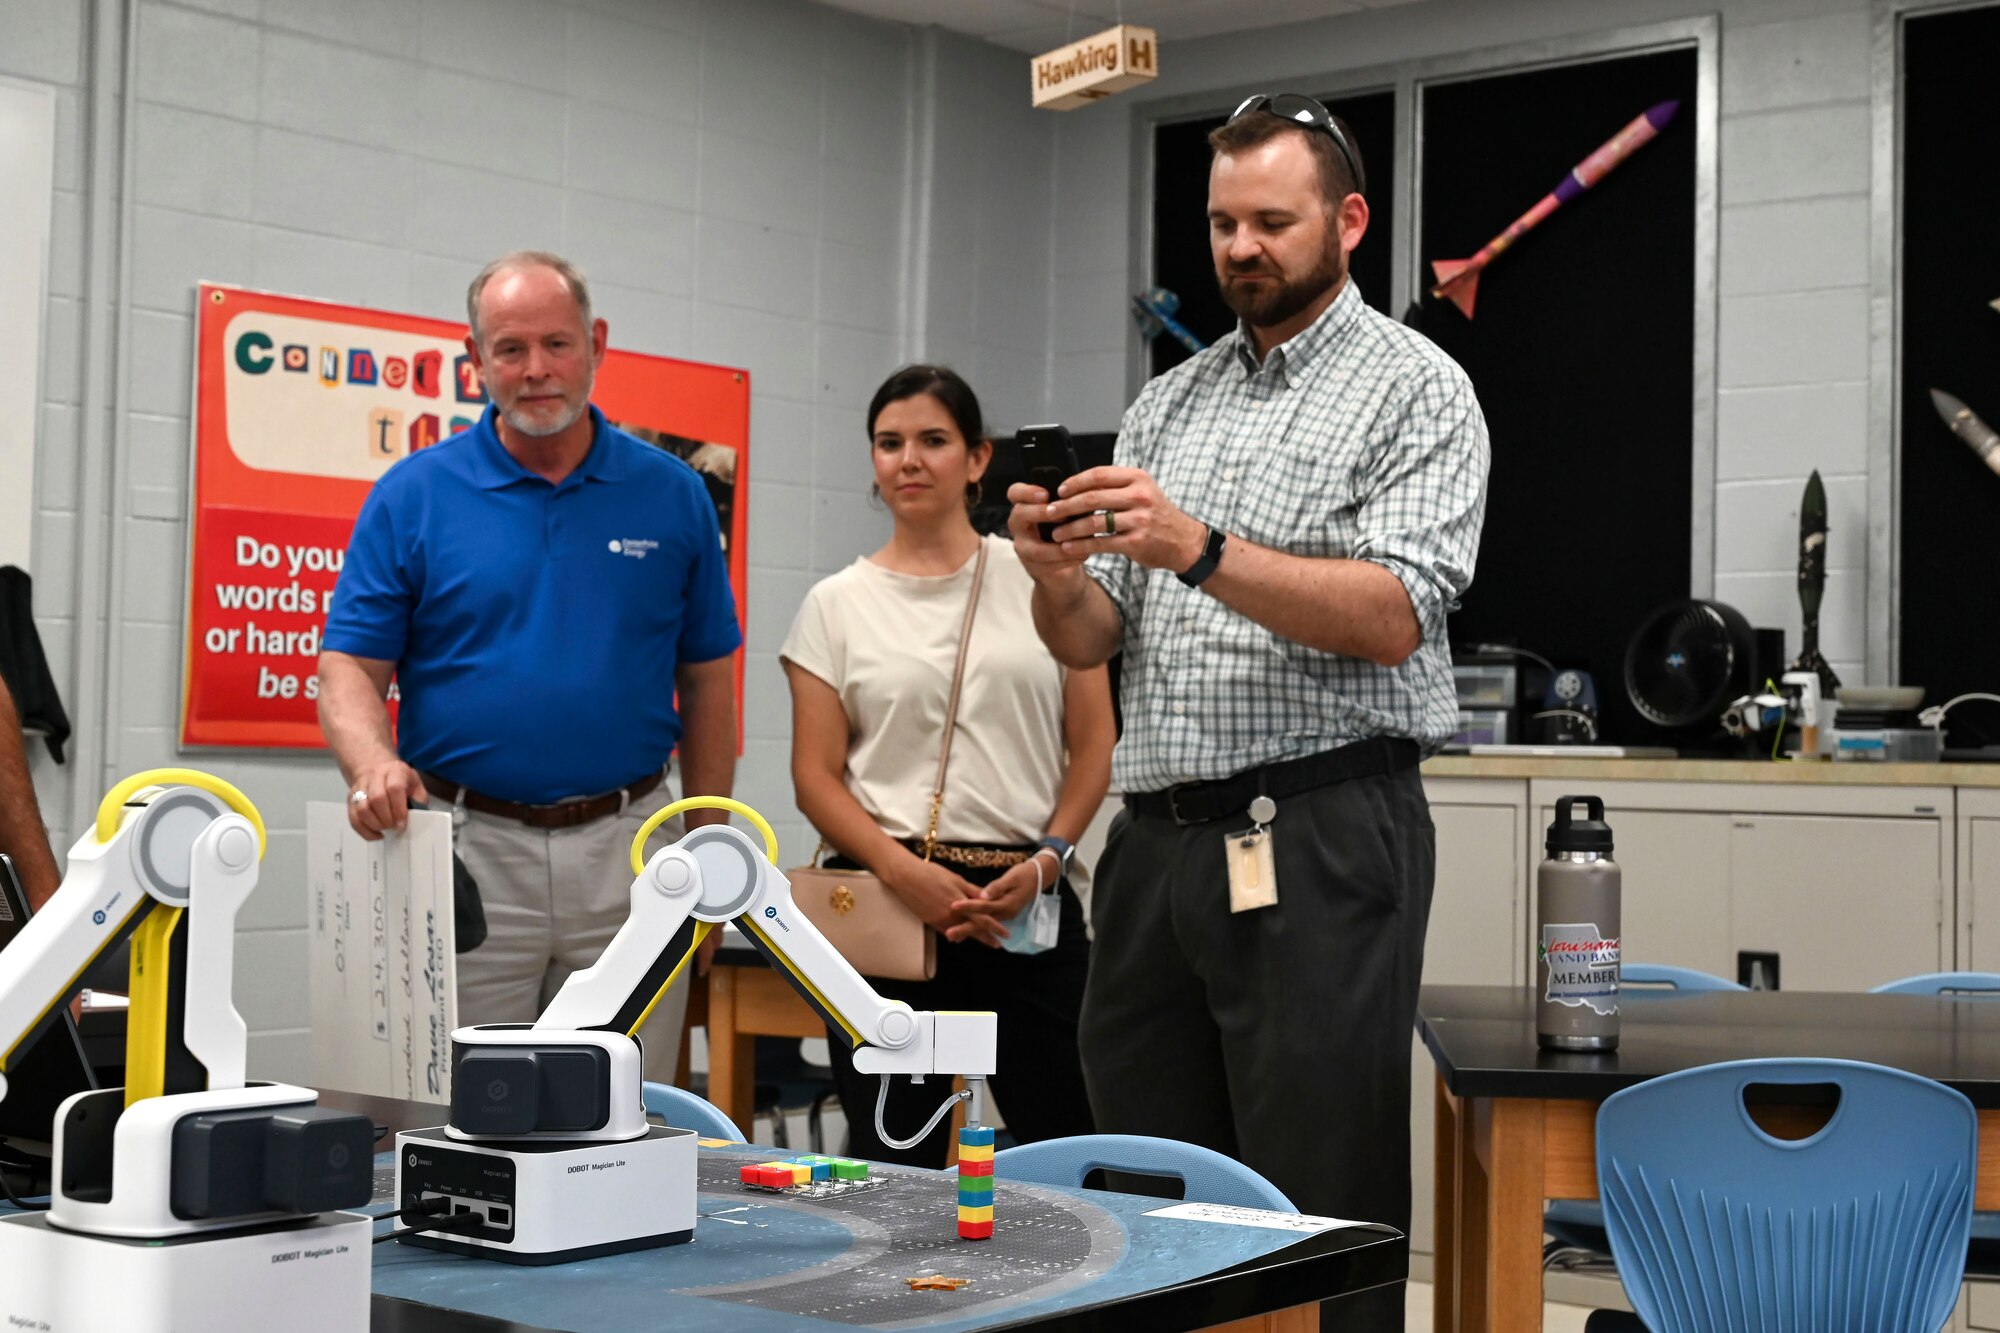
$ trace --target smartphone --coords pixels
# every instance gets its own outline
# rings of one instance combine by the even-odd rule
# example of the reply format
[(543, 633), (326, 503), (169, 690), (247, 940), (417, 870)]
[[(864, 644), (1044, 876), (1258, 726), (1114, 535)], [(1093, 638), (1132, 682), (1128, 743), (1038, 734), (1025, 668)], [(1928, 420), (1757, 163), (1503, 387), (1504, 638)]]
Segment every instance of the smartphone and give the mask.
[[(1060, 485), (1081, 470), (1067, 429), (1058, 423), (1020, 428), (1015, 438), (1022, 457), (1026, 483), (1045, 489), (1051, 500), (1055, 499)], [(1044, 522), (1037, 526), (1044, 542), (1054, 542), (1052, 533), (1057, 524)]]

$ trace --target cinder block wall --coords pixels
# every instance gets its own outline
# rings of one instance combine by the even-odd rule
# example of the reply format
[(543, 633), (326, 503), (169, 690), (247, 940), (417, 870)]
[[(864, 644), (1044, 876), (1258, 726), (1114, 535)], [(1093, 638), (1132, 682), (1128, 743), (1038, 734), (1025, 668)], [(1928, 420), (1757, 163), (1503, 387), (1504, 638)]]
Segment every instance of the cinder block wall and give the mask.
[[(259, 891), (240, 921), (236, 996), (251, 1026), (253, 1073), (307, 1077), (304, 802), (343, 795), (327, 756), (181, 752), (177, 746), (187, 525), (194, 283), (200, 279), (459, 319), (465, 287), (481, 262), (510, 247), (551, 247), (584, 265), (616, 346), (750, 369), (752, 400), (747, 736), (737, 794), (771, 814), (791, 858), (812, 849), (789, 783), (789, 701), (775, 652), (808, 586), (884, 540), (887, 520), (864, 501), (870, 476), (862, 411), (876, 384), (899, 363), (925, 354), (959, 364), (1003, 427), (1047, 415), (1051, 122), (1027, 113), (1013, 55), (983, 43), (871, 21), (801, 0), (138, 0), (131, 271), (106, 270), (88, 308), (91, 114), (117, 114), (116, 89), (93, 85), (92, 22), (121, 8), (69, 0), (20, 0), (0, 8), (0, 75), (56, 87), (59, 135), (33, 554), (38, 621), (73, 720), (103, 759), (87, 773), (36, 758), (36, 783), (60, 853), (110, 782), (141, 768), (191, 761), (226, 776), (257, 800), (273, 831)], [(82, 420), (92, 337), (109, 338), (120, 296), (129, 298), (132, 358), (102, 421)], [(108, 665), (103, 692), (81, 698), (76, 643), (89, 621)], [(86, 461), (104, 464), (120, 420), (132, 435), (129, 468), (93, 495)], [(913, 280), (915, 254), (929, 255), (935, 281)], [(82, 515), (103, 515), (91, 553)]]

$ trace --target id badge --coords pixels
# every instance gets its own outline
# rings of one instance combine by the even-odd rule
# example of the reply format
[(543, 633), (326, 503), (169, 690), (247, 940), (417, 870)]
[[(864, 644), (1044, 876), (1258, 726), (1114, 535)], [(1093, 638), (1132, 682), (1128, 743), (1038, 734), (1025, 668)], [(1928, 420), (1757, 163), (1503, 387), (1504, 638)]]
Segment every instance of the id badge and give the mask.
[(1002, 941), (1002, 948), (1019, 954), (1036, 954), (1055, 947), (1060, 932), (1060, 892), (1044, 892), (1036, 895), (1030, 905), (1022, 910), (1009, 925), (1009, 933)]
[(1230, 911), (1236, 913), (1276, 905), (1278, 900), (1274, 856), (1270, 828), (1260, 826), (1226, 835), (1226, 857), (1229, 881)]

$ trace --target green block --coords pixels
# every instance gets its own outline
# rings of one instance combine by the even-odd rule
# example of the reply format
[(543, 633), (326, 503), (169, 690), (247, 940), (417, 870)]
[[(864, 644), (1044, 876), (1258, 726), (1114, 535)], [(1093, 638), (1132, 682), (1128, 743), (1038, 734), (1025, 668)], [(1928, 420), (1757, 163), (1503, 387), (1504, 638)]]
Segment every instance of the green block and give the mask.
[(864, 1162), (852, 1159), (836, 1158), (830, 1164), (834, 1179), (853, 1181), (864, 1181), (868, 1179), (868, 1165)]

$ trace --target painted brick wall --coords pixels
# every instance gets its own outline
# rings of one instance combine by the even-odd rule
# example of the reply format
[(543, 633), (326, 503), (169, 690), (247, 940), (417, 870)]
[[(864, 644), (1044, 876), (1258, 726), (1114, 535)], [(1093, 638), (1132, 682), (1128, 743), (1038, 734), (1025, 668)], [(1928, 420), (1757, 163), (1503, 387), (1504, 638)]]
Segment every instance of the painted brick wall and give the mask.
[[(155, 765), (197, 761), (250, 792), (271, 824), (271, 851), (239, 932), (237, 998), (251, 1026), (254, 1073), (306, 1076), (304, 802), (343, 795), (326, 756), (184, 755), (176, 749), (188, 474), (193, 283), (204, 279), (456, 319), (478, 264), (509, 247), (551, 247), (584, 265), (616, 346), (749, 368), (753, 382), (746, 747), (736, 793), (771, 814), (792, 859), (811, 850), (789, 783), (789, 701), (775, 652), (807, 587), (884, 539), (887, 519), (869, 506), (863, 407), (881, 377), (928, 347), (916, 330), (937, 323), (940, 355), (969, 369), (997, 419), (1016, 423), (1045, 414), (1049, 212), (1043, 159), (1054, 128), (990, 100), (1015, 62), (996, 47), (866, 20), (801, 0), (200, 0), (142, 0), (139, 8), (130, 393), (120, 405), (132, 435), (132, 465), (106, 506), (123, 539), (111, 707), (74, 697), (75, 619), (106, 600), (79, 585), (79, 458), (111, 447), (111, 421), (83, 425), (90, 7), (71, 0), (19, 0), (0, 9), (0, 72), (60, 90), (53, 281), (48, 306), (34, 557), (40, 625), (77, 726), (106, 728), (104, 772), (84, 774), (36, 760), (37, 785), (59, 849), (68, 847), (70, 814), (123, 774)], [(939, 137), (952, 232), (932, 252), (978, 259), (970, 284), (939, 287), (949, 338), (906, 282), (912, 199), (932, 164), (915, 159), (909, 133), (918, 116), (955, 128)], [(947, 77), (916, 81), (919, 42)]]

